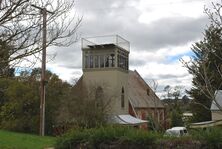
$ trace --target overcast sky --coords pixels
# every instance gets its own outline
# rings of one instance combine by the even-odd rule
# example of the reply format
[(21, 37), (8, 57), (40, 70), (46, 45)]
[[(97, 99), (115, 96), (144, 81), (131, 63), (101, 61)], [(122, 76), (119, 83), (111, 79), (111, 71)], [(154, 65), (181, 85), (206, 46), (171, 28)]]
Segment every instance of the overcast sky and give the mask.
[[(191, 45), (195, 42), (200, 40), (203, 36), (202, 34), (209, 21), (206, 15), (203, 13), (204, 5), (210, 6), (210, 0), (76, 0), (75, 10), (78, 16), (83, 16), (83, 20), (77, 34), (83, 37), (118, 34), (130, 42), (130, 70), (137, 70), (144, 79), (148, 82), (153, 79), (157, 81), (159, 86), (159, 92), (165, 85), (172, 85), (170, 86), (180, 85), (185, 86), (188, 90), (191, 86), (192, 77), (182, 65), (179, 59), (188, 59), (189, 56), (192, 56)], [(60, 76), (64, 80), (70, 81), (74, 78), (78, 78), (82, 75), (81, 54), (81, 46), (79, 41), (73, 45), (67, 48), (53, 48), (53, 52), (56, 52), (56, 58), (47, 64), (47, 69), (49, 69)]]

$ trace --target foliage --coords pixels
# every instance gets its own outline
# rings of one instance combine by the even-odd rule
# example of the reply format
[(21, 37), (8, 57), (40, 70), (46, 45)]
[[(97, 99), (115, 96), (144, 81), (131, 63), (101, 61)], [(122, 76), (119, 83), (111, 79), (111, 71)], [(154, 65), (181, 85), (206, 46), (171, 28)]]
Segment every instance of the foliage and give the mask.
[[(109, 108), (105, 106), (109, 106), (108, 100), (109, 98), (105, 93), (100, 94), (96, 94), (97, 87), (92, 87), (89, 93), (83, 93), (83, 95), (79, 95), (80, 91), (66, 82), (64, 82), (55, 74), (49, 71), (46, 71), (46, 78), (47, 82), (46, 86), (46, 90), (45, 133), (52, 136), (54, 132), (59, 134), (64, 131), (59, 130), (64, 128), (64, 127), (68, 129), (74, 126), (85, 127), (90, 128), (103, 125), (105, 124), (106, 118), (105, 114)], [(22, 132), (35, 133), (39, 133), (39, 118), (40, 84), (40, 80), (41, 68), (34, 68), (31, 72), (25, 71), (20, 73), (20, 76), (12, 78), (0, 78), (0, 128), (3, 129), (17, 131)]]
[[(39, 127), (39, 107), (40, 95), (39, 88), (40, 84), (39, 79), (39, 74), (42, 70), (37, 68), (31, 72), (21, 72), (22, 75), (16, 78), (6, 79), (1, 78), (0, 81), (0, 112), (0, 128), (10, 130), (33, 133), (38, 133)], [(46, 134), (53, 135), (53, 125), (56, 125), (56, 120), (59, 110), (58, 110), (61, 103), (61, 100), (66, 99), (66, 96), (70, 96), (71, 86), (67, 83), (58, 78), (58, 76), (48, 71), (47, 70), (46, 76), (48, 83), (46, 87), (46, 117), (45, 126)]]
[[(164, 88), (164, 90), (166, 93), (165, 97), (164, 102), (167, 103), (166, 110), (168, 111), (171, 122), (171, 127), (179, 126), (183, 126), (182, 115), (183, 112), (187, 112), (184, 110), (187, 110), (185, 100), (186, 100), (183, 95), (183, 99), (181, 96), (182, 96), (183, 89), (184, 90), (182, 86), (178, 86), (172, 87), (168, 85)], [(180, 98), (182, 99), (179, 99)], [(183, 110), (185, 111), (182, 111)]]
[(56, 143), (56, 148), (59, 149), (87, 148), (101, 148), (105, 146), (106, 148), (110, 148), (112, 145), (112, 148), (162, 148), (164, 145), (164, 148), (188, 148), (192, 149), (213, 148), (221, 148), (222, 144), (221, 145), (222, 139), (222, 133), (221, 128), (211, 128), (207, 130), (195, 130), (189, 131), (189, 136), (179, 137), (168, 137), (164, 136), (160, 133), (147, 132), (147, 131), (130, 127), (124, 126), (120, 127), (114, 126), (109, 126), (107, 127), (102, 127), (90, 129), (75, 129), (71, 131), (59, 138)]
[(219, 148), (218, 149), (222, 147), (222, 128), (218, 128), (216, 127), (214, 128), (206, 128), (205, 130), (201, 129), (197, 130), (193, 130), (191, 133), (194, 139), (199, 140), (203, 142), (206, 142), (209, 146), (210, 147), (215, 149)]
[[(193, 79), (193, 87), (189, 93), (194, 98), (192, 111), (194, 112), (194, 116), (200, 120), (202, 121), (209, 120), (211, 119), (210, 114), (210, 106), (213, 99), (214, 101), (214, 92), (217, 90), (222, 89), (221, 82), (222, 82), (222, 78), (220, 75), (220, 71), (218, 71), (218, 67), (219, 67), (221, 63), (221, 59), (220, 58), (218, 58), (222, 56), (221, 50), (222, 40), (222, 29), (216, 28), (212, 26), (211, 26), (205, 31), (205, 35), (204, 40), (200, 42), (195, 44), (192, 49), (196, 56), (192, 65), (188, 67), (189, 72), (194, 76)], [(204, 115), (200, 114), (204, 113)], [(198, 107), (200, 108), (195, 108)]]
[(197, 89), (191, 89), (191, 91), (189, 92), (193, 97), (194, 98), (190, 105), (191, 110), (193, 114), (193, 118), (192, 122), (200, 122), (204, 121), (211, 120), (211, 112), (210, 110), (211, 102), (213, 102)]
[(147, 118), (148, 124), (147, 122), (148, 127), (148, 130), (153, 130), (151, 131), (158, 130), (155, 128), (157, 128), (156, 124), (154, 120), (151, 116), (148, 116)]
[(18, 133), (11, 132), (5, 131), (0, 130), (0, 148), (3, 149), (42, 149), (48, 147), (53, 147), (56, 141), (56, 139), (52, 137), (42, 137), (34, 135)]
[(107, 114), (110, 109), (110, 103), (112, 99), (113, 96), (109, 96), (106, 92), (107, 91), (105, 87), (102, 89), (100, 89), (102, 93), (98, 93), (98, 88), (102, 88), (100, 86), (96, 85), (87, 86), (87, 88), (83, 83), (81, 79), (80, 79), (76, 86), (72, 87), (71, 92), (71, 96), (67, 97), (62, 103), (59, 110), (60, 111), (58, 117), (58, 123), (64, 124), (68, 122), (69, 124), (80, 127), (87, 128), (91, 128), (101, 126), (106, 124), (107, 116)]
[(56, 144), (56, 148), (59, 149), (68, 149), (75, 148), (75, 146), (81, 143), (89, 143), (92, 147), (96, 147), (98, 148), (102, 143), (106, 143), (108, 144), (112, 142), (126, 143), (131, 144), (135, 144), (145, 146), (155, 144), (155, 142), (160, 135), (156, 134), (158, 133), (153, 133), (130, 127), (124, 126), (126, 127), (109, 126), (108, 127), (104, 127), (89, 129), (79, 129), (73, 130), (58, 139)]
[(193, 45), (192, 50), (194, 54), (190, 62), (183, 62), (185, 67), (188, 69), (189, 73), (193, 75), (193, 79), (192, 81), (193, 87), (188, 93), (194, 98), (193, 102), (192, 111), (194, 113), (194, 117), (196, 121), (205, 121), (211, 119), (210, 110), (210, 106), (213, 99), (221, 110), (216, 100), (214, 94), (216, 90), (222, 89), (222, 72), (221, 68), (222, 52), (222, 22), (222, 18), (220, 12), (222, 6), (220, 3), (214, 4), (213, 2), (213, 10), (205, 9), (205, 13), (209, 16), (211, 23), (206, 29), (204, 33), (204, 37), (201, 41), (197, 42)]
[(171, 126), (174, 127), (179, 126), (183, 126), (184, 125), (183, 122), (182, 117), (182, 113), (178, 110), (172, 110), (171, 115)]
[(38, 106), (38, 101), (36, 95), (39, 91), (32, 89), (31, 85), (15, 80), (14, 81), (10, 80), (9, 84), (4, 93), (6, 98), (4, 103), (0, 108), (1, 109), (0, 116), (1, 121), (0, 122), (0, 126), (5, 129), (12, 130), (28, 132), (37, 132), (37, 128), (35, 127), (38, 121), (38, 110), (36, 106), (37, 104)]

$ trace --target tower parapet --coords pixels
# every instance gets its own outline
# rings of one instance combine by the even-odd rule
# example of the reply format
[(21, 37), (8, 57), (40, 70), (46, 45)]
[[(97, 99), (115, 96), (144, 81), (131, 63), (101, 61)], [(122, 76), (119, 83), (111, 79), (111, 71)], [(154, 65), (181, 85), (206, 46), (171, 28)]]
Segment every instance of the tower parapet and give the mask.
[(121, 37), (117, 35), (113, 35), (111, 36), (101, 36), (86, 38), (82, 38), (82, 53), (83, 58), (82, 59), (83, 67), (83, 71), (98, 70), (106, 70), (112, 68), (128, 71), (129, 67), (129, 60), (130, 44), (128, 41)]

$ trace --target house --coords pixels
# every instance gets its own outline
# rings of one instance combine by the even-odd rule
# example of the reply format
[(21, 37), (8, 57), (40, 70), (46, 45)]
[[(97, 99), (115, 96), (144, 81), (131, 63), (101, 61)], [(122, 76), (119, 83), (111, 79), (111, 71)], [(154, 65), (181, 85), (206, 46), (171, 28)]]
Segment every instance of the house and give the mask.
[(215, 91), (215, 100), (213, 100), (211, 106), (210, 111), (211, 109), (212, 120), (210, 121), (201, 122), (197, 123), (193, 123), (189, 126), (192, 128), (204, 128), (217, 126), (221, 126), (222, 124), (222, 111), (220, 110), (222, 105), (222, 90), (219, 90)]
[[(222, 110), (221, 112), (222, 106), (221, 108), (222, 104), (222, 90), (217, 90), (215, 93), (215, 101), (213, 101), (211, 105), (211, 109), (209, 110), (211, 110), (212, 120), (214, 121), (218, 120), (222, 120)], [(216, 103), (217, 101), (217, 105)]]
[[(85, 89), (89, 91), (96, 86), (96, 91), (101, 93), (106, 94), (103, 103), (110, 102), (110, 107), (109, 114), (111, 123), (115, 123), (133, 125), (143, 125), (144, 128), (147, 124), (147, 120), (148, 115), (157, 121), (162, 124), (164, 124), (165, 116), (165, 109), (163, 105), (160, 100), (139, 74), (137, 71), (129, 71), (129, 61), (130, 45), (128, 41), (117, 35), (115, 36), (107, 36), (97, 37), (82, 39), (82, 63), (83, 75), (75, 86), (79, 86), (84, 83)], [(84, 91), (81, 88), (80, 91)]]

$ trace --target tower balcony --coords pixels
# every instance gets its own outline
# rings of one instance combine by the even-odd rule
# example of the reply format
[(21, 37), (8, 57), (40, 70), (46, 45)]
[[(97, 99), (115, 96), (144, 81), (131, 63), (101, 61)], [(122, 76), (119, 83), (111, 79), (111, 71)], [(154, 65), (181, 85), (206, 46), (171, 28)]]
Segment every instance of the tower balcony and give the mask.
[(127, 51), (128, 52), (130, 52), (130, 45), (129, 41), (125, 40), (125, 39), (118, 35), (109, 35), (107, 36), (99, 36), (86, 38), (82, 38), (81, 43), (82, 41), (81, 45), (82, 50), (96, 49), (103, 48), (107, 48), (116, 46), (117, 47)]

